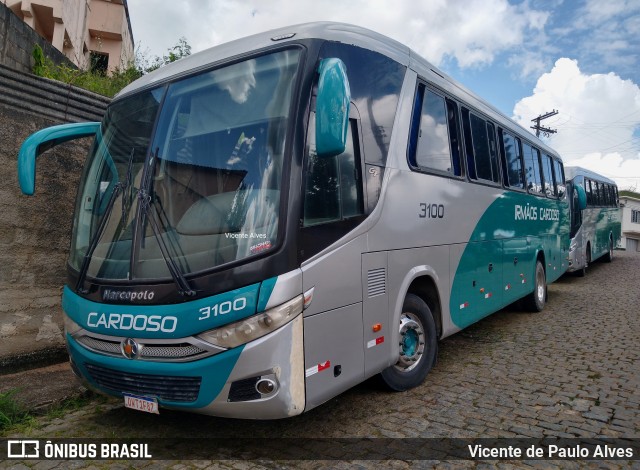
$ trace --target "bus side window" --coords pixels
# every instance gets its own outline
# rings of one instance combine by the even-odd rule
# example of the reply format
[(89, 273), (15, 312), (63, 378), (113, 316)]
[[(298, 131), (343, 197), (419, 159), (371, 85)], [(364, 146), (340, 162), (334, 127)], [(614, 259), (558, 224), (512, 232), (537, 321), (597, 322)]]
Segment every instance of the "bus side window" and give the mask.
[(556, 189), (553, 176), (552, 165), (552, 161), (549, 155), (544, 154), (542, 157), (542, 165), (544, 180), (544, 192), (546, 196), (551, 198), (555, 197), (556, 193)]
[(562, 163), (558, 160), (553, 160), (554, 170), (557, 192), (557, 196), (562, 199), (565, 195), (566, 191), (563, 168)]
[[(410, 148), (410, 161), (412, 166), (429, 171), (430, 170), (447, 173), (457, 176), (461, 176), (457, 138), (457, 128), (455, 109), (441, 96), (428, 89), (422, 83), (418, 89), (414, 113), (421, 113), (414, 115)], [(419, 117), (419, 129), (418, 126), (418, 115)]]
[(592, 207), (593, 203), (593, 195), (591, 186), (591, 182), (589, 179), (585, 179), (585, 189), (587, 196), (587, 205)]
[[(315, 152), (314, 138), (313, 132), (309, 132), (309, 143), (303, 225), (308, 226), (339, 221), (356, 216), (364, 214), (363, 192), (357, 123), (355, 119), (350, 119), (345, 151), (339, 155), (327, 158), (318, 158)], [(316, 115), (311, 114), (309, 129), (314, 129), (315, 125), (311, 122)]]
[(523, 143), (523, 149), (525, 166), (525, 170), (527, 183), (527, 187), (530, 192), (541, 194), (542, 192), (542, 181), (538, 150), (527, 143)]
[(503, 177), (505, 186), (508, 186), (514, 188), (525, 189), (525, 183), (522, 171), (522, 158), (520, 144), (520, 140), (507, 132), (500, 130), (502, 144), (501, 151), (502, 149), (503, 170), (504, 168)]
[(463, 122), (465, 133), (465, 146), (467, 153), (467, 159), (470, 179), (478, 179), (495, 182), (499, 182), (499, 176), (496, 151), (494, 126), (480, 117), (463, 108)]

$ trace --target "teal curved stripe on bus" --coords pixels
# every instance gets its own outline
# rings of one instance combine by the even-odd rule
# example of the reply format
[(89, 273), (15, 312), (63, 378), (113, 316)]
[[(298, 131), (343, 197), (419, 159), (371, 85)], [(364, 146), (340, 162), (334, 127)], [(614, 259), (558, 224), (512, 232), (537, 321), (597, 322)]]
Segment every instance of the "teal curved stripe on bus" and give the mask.
[(534, 196), (525, 193), (506, 191), (497, 196), (496, 200), (488, 207), (480, 219), (463, 251), (455, 271), (450, 298), (450, 312), (453, 323), (459, 328), (463, 328), (504, 307), (533, 291), (534, 285), (533, 279), (537, 253), (543, 253), (547, 282), (553, 282), (565, 272), (568, 266), (567, 258), (569, 243), (569, 214), (566, 199), (561, 200)]
[(272, 293), (276, 284), (278, 277), (273, 277), (262, 281), (259, 294), (257, 308), (258, 313), (262, 312), (265, 310)]

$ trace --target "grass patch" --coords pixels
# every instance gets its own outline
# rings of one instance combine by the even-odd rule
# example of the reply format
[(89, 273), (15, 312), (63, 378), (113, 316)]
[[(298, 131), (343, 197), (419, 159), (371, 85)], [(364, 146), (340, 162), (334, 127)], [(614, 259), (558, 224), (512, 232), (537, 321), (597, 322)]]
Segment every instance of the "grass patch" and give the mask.
[(28, 409), (15, 400), (15, 396), (19, 389), (13, 389), (6, 392), (0, 393), (0, 432), (19, 426), (31, 425), (33, 423), (34, 419)]
[(92, 392), (88, 391), (80, 396), (68, 398), (50, 408), (46, 413), (46, 418), (53, 419), (62, 418), (69, 413), (77, 410), (91, 403), (96, 397)]
[(52, 60), (45, 56), (39, 45), (35, 45), (33, 52), (34, 64), (33, 73), (39, 76), (55, 80), (85, 89), (108, 97), (112, 97), (127, 85), (142, 76), (142, 72), (132, 64), (125, 68), (114, 70), (108, 75), (103, 73), (77, 69), (64, 65), (55, 65)]

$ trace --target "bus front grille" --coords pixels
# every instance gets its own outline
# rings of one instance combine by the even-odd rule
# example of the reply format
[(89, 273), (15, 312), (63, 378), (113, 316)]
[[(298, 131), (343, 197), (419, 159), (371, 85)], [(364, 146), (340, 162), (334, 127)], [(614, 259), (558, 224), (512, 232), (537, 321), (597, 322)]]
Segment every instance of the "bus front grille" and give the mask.
[(156, 397), (165, 401), (178, 402), (193, 402), (197, 400), (202, 378), (196, 377), (165, 376), (129, 373), (91, 364), (84, 364), (94, 382), (101, 388), (118, 393), (128, 393), (150, 397)]
[[(196, 345), (182, 341), (174, 343), (139, 343), (140, 351), (137, 358), (141, 360), (164, 361), (163, 362), (193, 360), (198, 359), (211, 354), (206, 350), (201, 348)], [(109, 339), (102, 337), (101, 338), (85, 335), (74, 339), (83, 346), (88, 349), (103, 354), (113, 356), (123, 356), (120, 339)]]

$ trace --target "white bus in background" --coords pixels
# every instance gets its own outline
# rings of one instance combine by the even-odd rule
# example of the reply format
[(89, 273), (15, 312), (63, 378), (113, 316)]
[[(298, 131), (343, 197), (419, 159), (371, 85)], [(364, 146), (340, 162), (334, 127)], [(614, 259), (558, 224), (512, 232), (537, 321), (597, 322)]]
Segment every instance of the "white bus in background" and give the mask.
[[(571, 228), (570, 233), (571, 239), (568, 272), (576, 272), (579, 276), (584, 276), (589, 265), (594, 261), (602, 257), (608, 262), (612, 261), (614, 254), (614, 248), (619, 244), (621, 235), (621, 212), (619, 207), (618, 190), (616, 183), (612, 180), (589, 170), (579, 167), (567, 166), (565, 170), (567, 189), (571, 197)], [(584, 199), (586, 205), (585, 209), (580, 209), (580, 199)]]

